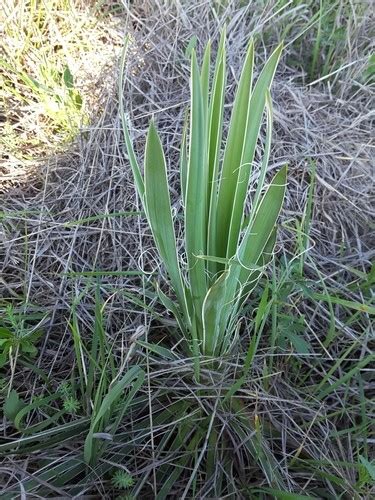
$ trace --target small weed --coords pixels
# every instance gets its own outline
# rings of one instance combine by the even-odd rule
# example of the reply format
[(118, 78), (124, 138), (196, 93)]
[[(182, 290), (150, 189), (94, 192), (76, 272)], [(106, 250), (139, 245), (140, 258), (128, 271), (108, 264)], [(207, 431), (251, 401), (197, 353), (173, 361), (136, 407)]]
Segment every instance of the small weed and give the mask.
[(77, 413), (81, 406), (78, 400), (71, 396), (64, 398), (63, 403), (64, 410), (68, 413), (73, 414), (73, 415)]
[(61, 395), (62, 400), (72, 397), (73, 393), (73, 389), (71, 383), (64, 381), (59, 386), (58, 391)]
[(134, 480), (132, 476), (127, 472), (121, 469), (118, 469), (113, 475), (111, 481), (112, 484), (114, 488), (119, 489), (127, 489), (133, 486), (134, 484)]
[(44, 318), (34, 326), (30, 321), (36, 317), (23, 312), (23, 307), (14, 308), (10, 303), (6, 308), (0, 323), (0, 367), (3, 367), (9, 360), (13, 356), (23, 355), (29, 357), (35, 357), (38, 351), (36, 345), (42, 334), (40, 326)]

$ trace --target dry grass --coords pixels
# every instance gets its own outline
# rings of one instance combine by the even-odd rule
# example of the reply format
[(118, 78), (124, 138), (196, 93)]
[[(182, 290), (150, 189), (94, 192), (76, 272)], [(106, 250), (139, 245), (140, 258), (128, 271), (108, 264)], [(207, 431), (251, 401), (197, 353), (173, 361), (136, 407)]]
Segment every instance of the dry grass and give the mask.
[[(84, 332), (92, 327), (96, 279), (71, 273), (107, 271), (100, 279), (101, 294), (106, 302), (105, 329), (115, 359), (122, 363), (131, 338), (141, 325), (152, 339), (164, 338), (166, 330), (125, 297), (124, 292), (134, 292), (143, 301), (139, 286), (146, 286), (145, 279), (120, 275), (125, 270), (141, 270), (151, 273), (160, 268), (145, 220), (136, 216), (121, 216), (117, 213), (140, 209), (124, 150), (116, 93), (114, 68), (105, 72), (113, 88), (96, 73), (92, 77), (100, 89), (107, 86), (101, 112), (69, 148), (44, 162), (37, 179), (3, 195), (0, 216), (1, 267), (0, 296), (4, 304), (12, 302), (21, 310), (40, 311), (47, 316), (36, 363), (53, 381), (53, 387), (70, 377), (74, 360), (69, 323), (72, 304), (80, 298), (77, 313)], [(301, 45), (291, 43), (276, 75), (273, 93), (275, 124), (270, 170), (289, 163), (289, 185), (278, 256), (289, 259), (296, 253), (296, 221), (301, 219), (306, 204), (312, 161), (317, 165), (309, 256), (305, 269), (306, 285), (322, 284), (348, 300), (365, 301), (363, 289), (355, 286), (357, 278), (353, 271), (367, 272), (373, 258), (373, 178), (371, 129), (373, 88), (361, 79), (367, 65), (369, 15), (355, 17), (349, 56), (332, 78), (307, 87), (301, 67), (291, 67), (288, 60), (301, 58)], [(346, 464), (356, 460), (362, 436), (349, 430), (364, 424), (364, 411), (371, 419), (373, 383), (364, 369), (324, 399), (313, 396), (306, 390), (317, 385), (350, 346), (353, 350), (328, 379), (332, 384), (371, 352), (372, 324), (367, 313), (353, 321), (347, 309), (302, 297), (295, 291), (280, 310), (294, 311), (304, 326), (304, 336), (311, 346), (310, 354), (298, 356), (292, 348), (276, 356), (271, 374), (264, 371), (271, 355), (267, 337), (257, 352), (251, 380), (242, 390), (241, 399), (253, 423), (260, 418), (268, 446), (280, 464), (280, 472), (289, 490), (336, 498), (336, 485), (318, 475), (318, 469), (337, 476), (350, 498), (371, 498), (371, 486), (365, 483), (360, 497), (357, 490), (358, 470)], [(221, 26), (227, 22), (231, 75), (227, 91), (227, 104), (231, 104), (239, 63), (250, 34), (255, 34), (258, 60), (263, 61), (283, 32), (284, 15), (293, 20), (286, 42), (295, 40), (306, 24), (306, 13), (297, 4), (274, 16), (276, 2), (257, 2), (255, 7), (241, 2), (158, 2), (136, 2), (121, 12), (134, 39), (134, 51), (128, 67), (125, 97), (139, 151), (143, 150), (147, 123), (154, 114), (166, 148), (176, 210), (180, 208), (177, 163), (184, 109), (189, 97), (188, 85), (189, 63), (184, 51), (193, 34), (204, 44), (210, 36), (216, 44)], [(239, 417), (215, 406), (220, 387), (230, 386), (242, 359), (240, 348), (237, 358), (226, 360), (220, 374), (208, 372), (205, 389), (211, 394), (200, 402), (207, 416), (217, 412), (219, 434), (226, 435), (235, 456), (232, 498), (246, 498), (246, 488), (241, 488), (241, 470), (257, 487), (265, 484), (259, 468), (249, 461), (240, 439), (228, 422)], [(133, 436), (138, 452), (129, 457), (117, 441), (108, 460), (126, 464), (138, 482), (134, 491), (142, 498), (152, 498), (158, 471), (162, 463), (175, 463), (179, 456), (157, 447), (172, 423), (147, 429)], [(150, 416), (134, 413), (131, 425), (152, 420), (167, 402), (158, 396), (173, 386), (169, 404), (178, 399), (196, 399), (196, 388), (186, 382), (185, 374), (192, 370), (189, 361), (163, 364), (141, 351), (139, 357), (147, 367)], [(40, 455), (3, 457), (3, 491), (13, 491), (36, 472), (46, 451)], [(27, 369), (20, 370), (14, 358), (11, 367), (11, 383), (26, 399), (44, 392), (36, 373)], [(25, 109), (15, 106), (11, 113), (15, 124), (23, 123), (23, 131), (35, 138), (30, 125), (38, 112), (34, 102)], [(60, 445), (48, 452), (48, 459), (61, 463), (78, 453), (83, 440)], [(79, 490), (106, 498), (115, 497), (105, 476), (91, 480)], [(224, 458), (209, 483), (198, 482), (196, 498), (215, 498), (215, 480)], [(171, 498), (181, 498), (192, 473), (188, 469), (176, 484)], [(106, 24), (103, 49), (107, 62), (108, 42), (117, 30)], [(292, 468), (298, 458), (316, 461), (319, 467)], [(335, 333), (330, 345), (322, 345), (332, 323)], [(5, 437), (15, 433), (4, 418), (1, 429)], [(62, 489), (51, 494), (70, 497), (70, 489)], [(15, 158), (9, 156), (5, 164), (18, 169)], [(129, 441), (129, 426), (124, 425), (122, 438)], [(304, 47), (310, 43), (309, 32), (303, 35)], [(82, 69), (80, 82), (92, 68)], [(4, 396), (10, 389), (7, 377)], [(363, 430), (362, 441), (371, 435)]]

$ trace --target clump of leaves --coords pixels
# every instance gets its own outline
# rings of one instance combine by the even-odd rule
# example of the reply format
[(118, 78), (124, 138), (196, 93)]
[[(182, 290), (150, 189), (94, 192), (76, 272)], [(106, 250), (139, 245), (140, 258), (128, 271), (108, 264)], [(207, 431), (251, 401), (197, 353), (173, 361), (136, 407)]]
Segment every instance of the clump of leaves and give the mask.
[(58, 392), (60, 393), (61, 397), (63, 400), (68, 398), (72, 396), (73, 395), (73, 391), (72, 386), (69, 382), (65, 381), (61, 383), (58, 388)]
[(69, 396), (63, 400), (63, 407), (66, 412), (72, 414), (76, 414), (80, 408), (81, 406), (78, 400), (72, 396)]
[[(211, 47), (210, 42), (206, 48), (201, 69), (198, 64), (195, 49), (191, 48), (191, 77), (190, 124), (183, 136), (180, 154), (180, 175), (184, 213), (184, 248), (187, 258), (187, 266), (183, 265), (177, 251), (177, 244), (171, 208), (165, 157), (155, 123), (151, 121), (146, 142), (144, 176), (138, 164), (128, 130), (122, 103), (121, 111), (126, 145), (137, 188), (161, 259), (167, 271), (170, 285), (177, 299), (173, 301), (158, 288), (157, 292), (162, 303), (174, 315), (183, 334), (188, 354), (197, 359), (202, 356), (218, 357), (230, 351), (237, 338), (239, 321), (244, 302), (253, 291), (265, 267), (272, 258), (276, 237), (276, 224), (284, 199), (287, 170), (284, 166), (268, 184), (266, 177), (270, 151), (272, 127), (272, 109), (270, 88), (282, 50), (281, 44), (273, 52), (256, 80), (253, 84), (254, 42), (249, 43), (233, 106), (231, 120), (227, 136), (223, 142), (223, 116), (226, 81), (225, 30), (221, 37), (211, 85), (210, 73)], [(266, 112), (266, 134), (263, 160), (257, 176), (258, 180), (254, 196), (248, 200), (250, 180), (255, 173), (253, 169), (255, 152), (264, 112)]]
[(113, 486), (117, 489), (126, 489), (132, 487), (134, 484), (134, 480), (132, 476), (127, 472), (121, 469), (118, 469), (114, 474), (111, 480)]
[[(211, 72), (211, 44), (207, 45), (200, 68), (193, 44), (188, 48), (191, 55), (190, 104), (190, 124), (185, 124), (180, 154), (180, 173), (184, 237), (183, 243), (176, 237), (171, 206), (165, 156), (155, 124), (151, 120), (146, 141), (144, 175), (138, 164), (130, 137), (122, 101), (121, 113), (127, 150), (137, 189), (161, 259), (167, 272), (171, 295), (166, 295), (157, 284), (156, 290), (161, 302), (174, 316), (179, 327), (175, 338), (184, 349), (183, 354), (194, 360), (195, 378), (199, 383), (203, 380), (200, 361), (204, 358), (219, 358), (232, 351), (239, 337), (239, 325), (245, 302), (252, 293), (252, 304), (257, 311), (250, 346), (244, 364), (243, 376), (221, 397), (216, 394), (218, 405), (216, 414), (209, 410), (209, 417), (190, 401), (181, 401), (172, 413), (163, 410), (163, 422), (171, 418), (181, 421), (177, 435), (170, 435), (170, 448), (182, 455), (173, 470), (161, 466), (158, 472), (162, 486), (157, 497), (166, 498), (183, 470), (198, 470), (201, 460), (207, 464), (207, 477), (212, 477), (215, 458), (214, 443), (221, 449), (226, 449), (225, 438), (216, 432), (217, 413), (236, 410), (239, 420), (230, 424), (232, 433), (247, 444), (244, 453), (260, 464), (271, 484), (285, 487), (276, 462), (259, 433), (255, 436), (249, 416), (239, 417), (246, 412), (238, 401), (231, 397), (242, 383), (251, 365), (262, 330), (262, 317), (268, 306), (268, 288), (262, 293), (254, 293), (263, 271), (272, 259), (276, 238), (276, 225), (285, 194), (287, 171), (285, 166), (269, 180), (267, 174), (271, 143), (273, 116), (270, 89), (282, 50), (279, 44), (266, 62), (255, 83), (253, 82), (254, 42), (249, 43), (235, 98), (227, 135), (224, 139), (224, 104), (226, 84), (226, 34), (223, 30), (214, 67)], [(258, 171), (253, 170), (254, 158), (264, 114), (266, 123), (263, 157)], [(174, 353), (159, 345), (138, 342), (156, 353), (173, 360)], [(205, 462), (202, 452), (196, 466), (193, 462), (202, 442), (207, 450)], [(199, 423), (189, 417), (185, 422), (185, 416), (196, 413), (200, 416)], [(186, 494), (195, 479), (192, 474), (185, 489)], [(184, 262), (176, 248), (181, 247), (188, 264)], [(124, 83), (120, 78), (120, 94)], [(251, 186), (254, 194), (250, 197)]]
[(40, 326), (40, 322), (35, 326), (31, 325), (26, 314), (18, 311), (11, 304), (6, 307), (5, 313), (0, 324), (0, 367), (3, 367), (8, 361), (10, 356), (23, 354), (33, 357), (37, 355), (37, 349), (36, 344), (42, 333), (39, 328)]
[(81, 407), (81, 405), (77, 398), (75, 397), (72, 386), (69, 382), (65, 381), (60, 384), (58, 391), (63, 403), (63, 407), (66, 412), (75, 415)]

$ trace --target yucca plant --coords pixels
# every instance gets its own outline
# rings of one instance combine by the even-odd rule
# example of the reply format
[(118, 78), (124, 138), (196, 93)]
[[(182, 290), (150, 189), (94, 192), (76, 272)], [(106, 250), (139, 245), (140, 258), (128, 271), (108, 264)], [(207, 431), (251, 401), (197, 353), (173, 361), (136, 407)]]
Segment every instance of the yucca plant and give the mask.
[[(173, 313), (184, 336), (190, 354), (197, 359), (202, 356), (217, 357), (229, 352), (239, 333), (239, 319), (244, 301), (254, 289), (263, 270), (271, 260), (276, 238), (276, 222), (283, 203), (287, 170), (284, 166), (267, 185), (266, 176), (270, 151), (272, 124), (272, 112), (270, 88), (283, 46), (278, 46), (265, 64), (254, 85), (253, 82), (254, 52), (253, 40), (249, 44), (233, 106), (227, 138), (223, 141), (223, 116), (226, 85), (226, 32), (222, 32), (212, 79), (210, 74), (211, 44), (206, 47), (201, 68), (199, 68), (195, 51), (191, 54), (191, 99), (189, 112), (190, 122), (183, 135), (180, 156), (180, 177), (184, 211), (184, 242), (188, 266), (183, 265), (178, 253), (168, 183), (166, 163), (160, 139), (153, 120), (150, 124), (147, 136), (143, 176), (135, 154), (126, 121), (122, 98), (120, 108), (126, 146), (137, 189), (161, 259), (165, 267), (175, 298), (168, 297), (158, 288), (158, 294), (165, 307)], [(249, 185), (253, 170), (254, 156), (264, 112), (266, 112), (266, 134), (264, 152), (254, 196), (248, 200)], [(123, 88), (123, 82), (120, 78), (120, 92)]]

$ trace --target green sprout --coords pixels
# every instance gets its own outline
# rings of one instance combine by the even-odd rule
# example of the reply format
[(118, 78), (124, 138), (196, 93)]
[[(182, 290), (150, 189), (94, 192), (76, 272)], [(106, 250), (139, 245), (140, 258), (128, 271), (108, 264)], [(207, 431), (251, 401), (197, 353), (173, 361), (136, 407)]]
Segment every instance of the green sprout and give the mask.
[(61, 397), (63, 400), (67, 399), (72, 396), (72, 387), (70, 383), (66, 381), (65, 381), (61, 383), (58, 389), (59, 394), (60, 392)]
[(63, 400), (63, 409), (69, 413), (73, 414), (77, 413), (80, 408), (80, 404), (78, 400), (72, 396), (70, 396)]
[(41, 322), (36, 326), (31, 325), (27, 322), (28, 318), (23, 312), (16, 312), (12, 304), (6, 307), (5, 315), (0, 320), (0, 368), (4, 366), (13, 355), (18, 354), (24, 354), (34, 358), (38, 352), (35, 345), (40, 337), (41, 336), (41, 332), (38, 328)]
[(129, 488), (134, 485), (134, 480), (132, 476), (127, 472), (121, 469), (118, 469), (114, 474), (111, 481), (113, 486), (117, 489), (125, 489)]

